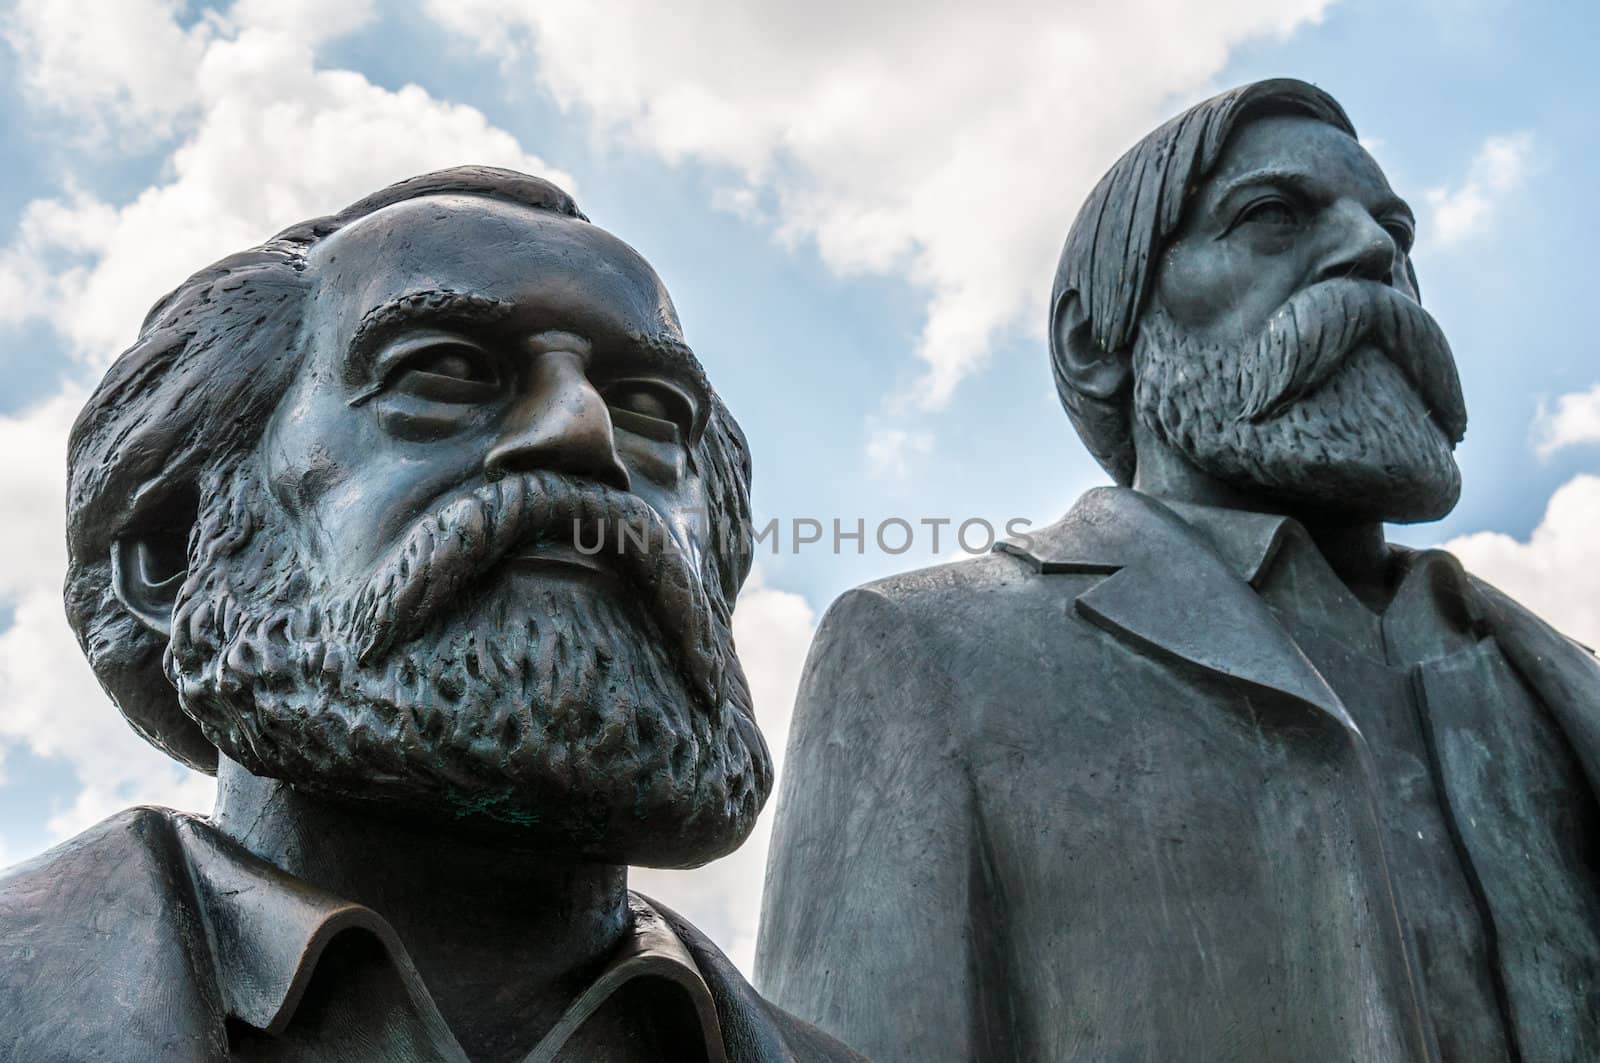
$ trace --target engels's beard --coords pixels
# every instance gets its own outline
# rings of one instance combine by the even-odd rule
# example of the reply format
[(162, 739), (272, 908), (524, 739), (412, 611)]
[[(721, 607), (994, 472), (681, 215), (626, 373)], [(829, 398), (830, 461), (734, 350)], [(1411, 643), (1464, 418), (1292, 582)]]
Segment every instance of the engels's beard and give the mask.
[[(219, 750), (251, 771), (327, 797), (351, 799), (604, 862), (690, 867), (733, 850), (748, 834), (771, 787), (772, 765), (733, 649), (727, 604), (710, 600), (698, 572), (642, 499), (550, 473), (470, 486), (436, 505), (403, 535), (361, 589), (340, 594), (319, 581), (316, 563), (300, 556), (283, 513), (245, 461), (203, 499), (188, 578), (176, 604), (167, 668), (185, 708)], [(512, 573), (506, 559), (539, 538), (570, 543), (578, 519), (588, 548), (603, 517), (609, 545), (592, 559), (615, 566), (615, 584)], [(615, 539), (626, 521), (636, 531), (619, 556)], [(648, 550), (638, 549), (637, 531), (649, 524)]]
[(1452, 453), (1465, 431), (1466, 414), (1453, 358), (1441, 330), (1421, 306), (1389, 286), (1365, 280), (1338, 279), (1303, 288), (1274, 313), (1260, 333), (1226, 344), (1201, 344), (1155, 305), (1144, 311), (1134, 349), (1134, 413), (1144, 425), (1203, 472), (1286, 511), (1328, 515), (1337, 519), (1409, 522), (1437, 519), (1450, 511), (1460, 492), (1460, 474)]

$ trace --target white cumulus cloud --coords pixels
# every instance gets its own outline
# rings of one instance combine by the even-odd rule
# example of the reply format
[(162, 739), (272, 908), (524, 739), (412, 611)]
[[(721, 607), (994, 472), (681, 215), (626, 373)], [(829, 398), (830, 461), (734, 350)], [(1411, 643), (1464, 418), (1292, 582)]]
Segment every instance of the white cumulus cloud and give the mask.
[(1600, 442), (1600, 384), (1586, 391), (1570, 393), (1560, 396), (1552, 407), (1542, 403), (1533, 427), (1534, 447), (1539, 456), (1546, 457), (1565, 447)]
[(88, 0), (19, 0), (0, 24), (5, 39), (17, 56), (23, 92), (37, 107), (74, 123), (94, 141), (118, 132), (138, 143), (170, 135), (182, 117), (193, 110), (192, 76), (212, 35), (212, 25), (203, 19), (185, 28), (178, 19), (185, 6), (180, 0), (120, 0), (111, 4)]
[(1542, 519), (1525, 543), (1499, 532), (1481, 532), (1459, 537), (1444, 544), (1470, 571), (1504, 591), (1569, 636), (1592, 646), (1600, 646), (1600, 541), (1595, 534), (1600, 525), (1600, 476), (1578, 475), (1553, 493)]
[(1425, 199), (1431, 209), (1433, 231), (1440, 243), (1450, 245), (1486, 230), (1495, 209), (1512, 193), (1522, 185), (1529, 171), (1534, 145), (1533, 134), (1527, 130), (1510, 134), (1491, 136), (1486, 139), (1471, 163), (1466, 177), (1454, 187), (1438, 187), (1426, 190)]
[[(1055, 258), (1079, 202), (1116, 156), (1176, 108), (1211, 88), (1236, 43), (1285, 33), (1321, 15), (1327, 0), (1220, 0), (1202, 5), (1153, 0), (1091, 5), (1045, 0), (1003, 0), (987, 4), (758, 0), (754, 2), (603, 0), (579, 5), (527, 0), (430, 0), (429, 10), (439, 22), (504, 61), (514, 77), (536, 77), (562, 105), (588, 116), (600, 134), (646, 148), (669, 161), (692, 160), (727, 167), (741, 188), (721, 197), (746, 217), (772, 217), (780, 239), (811, 242), (838, 272), (897, 272), (927, 292), (927, 313), (917, 347), (920, 370), (912, 384), (886, 400), (885, 412), (903, 419), (947, 403), (962, 380), (983, 365), (998, 336), (1011, 328), (1040, 329)], [(885, 426), (868, 430), (875, 454), (893, 465), (907, 456)]]
[(874, 472), (894, 478), (902, 478), (908, 475), (913, 460), (930, 452), (934, 443), (930, 432), (905, 428), (891, 421), (886, 423), (882, 418), (875, 417), (869, 420), (866, 450), (869, 468)]
[(0, 24), (0, 33), (17, 56), (23, 94), (37, 107), (72, 123), (93, 142), (115, 133), (133, 147), (173, 135), (205, 105), (195, 92), (194, 77), (215, 43), (250, 29), (279, 33), (308, 46), (344, 35), (370, 22), (375, 13), (372, 0), (341, 0), (336, 5), (309, 0), (237, 0), (227, 11), (203, 10), (185, 24), (184, 15), (194, 6), (180, 0), (19, 0)]

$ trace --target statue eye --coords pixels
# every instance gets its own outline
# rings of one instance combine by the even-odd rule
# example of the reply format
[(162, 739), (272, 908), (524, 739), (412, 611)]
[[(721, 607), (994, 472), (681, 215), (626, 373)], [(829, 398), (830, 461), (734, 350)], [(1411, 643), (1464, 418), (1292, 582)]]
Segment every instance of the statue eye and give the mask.
[(1292, 205), (1280, 198), (1273, 197), (1256, 201), (1241, 212), (1235, 224), (1238, 225), (1247, 223), (1271, 230), (1287, 230), (1299, 225), (1299, 215)]
[(1401, 254), (1409, 254), (1415, 239), (1415, 234), (1412, 226), (1407, 220), (1395, 218), (1380, 223), (1394, 241)]
[(658, 380), (624, 380), (609, 385), (602, 393), (611, 412), (614, 426), (665, 441), (681, 442), (689, 438), (695, 421), (695, 405), (688, 397), (674, 386)]
[(419, 358), (407, 368), (414, 372), (422, 372), (467, 381), (492, 379), (478, 360), (460, 349), (447, 349), (429, 352), (426, 356)]
[(495, 393), (500, 381), (496, 366), (485, 351), (473, 344), (459, 340), (428, 340), (403, 353), (389, 377), (389, 389), (431, 400), (445, 402), (479, 402)]

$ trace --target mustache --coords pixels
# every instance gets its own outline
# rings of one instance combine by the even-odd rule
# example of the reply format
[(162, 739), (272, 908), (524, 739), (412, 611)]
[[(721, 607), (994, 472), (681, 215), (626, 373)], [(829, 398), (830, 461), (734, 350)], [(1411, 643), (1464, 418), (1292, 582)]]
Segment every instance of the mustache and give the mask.
[(1459, 378), (1448, 342), (1434, 318), (1415, 301), (1390, 286), (1375, 281), (1341, 278), (1321, 282), (1298, 292), (1273, 314), (1257, 337), (1257, 358), (1246, 369), (1246, 403), (1239, 420), (1257, 422), (1270, 419), (1329, 379), (1356, 350), (1371, 344), (1393, 362), (1416, 388), (1437, 425), (1454, 445), (1464, 437), (1467, 417)]
[(440, 612), (460, 605), (475, 584), (513, 554), (535, 542), (583, 543), (592, 560), (607, 564), (629, 589), (634, 590), (664, 636), (675, 643), (677, 664), (693, 691), (714, 711), (727, 696), (728, 668), (710, 600), (696, 564), (674, 539), (661, 515), (642, 498), (598, 483), (541, 470), (469, 486), (417, 519), (345, 607), (348, 637), (363, 665), (382, 658), (391, 648), (417, 637)]

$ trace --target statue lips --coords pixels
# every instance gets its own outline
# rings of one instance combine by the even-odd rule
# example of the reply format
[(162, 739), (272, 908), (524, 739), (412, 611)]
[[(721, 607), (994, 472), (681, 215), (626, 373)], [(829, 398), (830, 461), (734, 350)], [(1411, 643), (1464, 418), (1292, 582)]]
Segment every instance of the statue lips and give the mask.
[(585, 554), (569, 543), (547, 541), (532, 543), (506, 557), (506, 563), (521, 569), (552, 573), (564, 576), (577, 577), (596, 575), (613, 580), (617, 574), (601, 561), (601, 550), (591, 554)]

